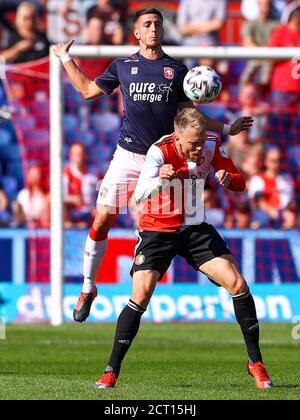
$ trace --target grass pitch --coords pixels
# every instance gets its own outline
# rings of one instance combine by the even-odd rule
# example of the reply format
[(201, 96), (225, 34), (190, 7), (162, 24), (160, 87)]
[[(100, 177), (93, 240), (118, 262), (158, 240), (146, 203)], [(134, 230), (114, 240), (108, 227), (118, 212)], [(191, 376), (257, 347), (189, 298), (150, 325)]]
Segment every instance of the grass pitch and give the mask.
[(252, 379), (246, 372), (246, 355), (239, 327), (234, 324), (222, 324), (218, 323), (206, 324), (143, 324), (137, 337), (124, 362), (121, 374), (115, 389), (103, 390), (95, 390), (94, 384), (101, 374), (106, 365), (111, 349), (115, 325), (68, 325), (57, 328), (46, 326), (7, 326), (7, 340), (0, 340), (0, 400), (17, 399), (35, 400), (74, 399), (117, 400), (167, 400), (240, 399), (300, 399), (300, 363), (299, 359), (300, 341), (293, 340), (291, 336), (292, 325), (284, 324), (261, 324), (261, 344), (265, 361), (275, 386), (272, 390), (257, 390)]

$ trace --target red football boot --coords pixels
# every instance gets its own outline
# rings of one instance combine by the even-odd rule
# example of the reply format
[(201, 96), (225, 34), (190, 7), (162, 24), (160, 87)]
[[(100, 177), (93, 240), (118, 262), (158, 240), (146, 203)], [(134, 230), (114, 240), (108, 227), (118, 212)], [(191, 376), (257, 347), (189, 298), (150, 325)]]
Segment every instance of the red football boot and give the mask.
[(272, 382), (266, 370), (266, 366), (261, 362), (252, 363), (248, 362), (248, 372), (254, 379), (257, 388), (261, 389), (265, 389), (272, 388), (273, 386)]
[(96, 388), (100, 389), (101, 388), (112, 388), (115, 386), (118, 376), (113, 372), (107, 372), (109, 373), (104, 373), (104, 374), (96, 383)]

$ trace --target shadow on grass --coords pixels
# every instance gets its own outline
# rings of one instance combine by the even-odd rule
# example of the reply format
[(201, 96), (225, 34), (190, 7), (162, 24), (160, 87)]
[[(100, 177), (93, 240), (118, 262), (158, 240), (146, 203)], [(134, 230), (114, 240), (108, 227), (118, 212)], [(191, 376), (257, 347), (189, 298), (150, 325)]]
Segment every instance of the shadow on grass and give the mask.
[(280, 385), (273, 385), (273, 389), (300, 389), (300, 384), (290, 384), (282, 385), (278, 384)]

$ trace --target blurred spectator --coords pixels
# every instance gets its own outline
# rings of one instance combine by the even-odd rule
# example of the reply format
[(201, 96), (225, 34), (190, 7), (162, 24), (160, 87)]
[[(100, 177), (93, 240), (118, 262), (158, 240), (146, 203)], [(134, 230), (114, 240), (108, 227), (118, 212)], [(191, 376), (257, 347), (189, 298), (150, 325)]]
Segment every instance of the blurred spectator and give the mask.
[(243, 173), (243, 174), (246, 179), (246, 181), (248, 181), (255, 175), (256, 175), (261, 172), (261, 171), (263, 167), (263, 145), (261, 144), (254, 144), (248, 149), (247, 153), (244, 157), (244, 159), (241, 164), (240, 168)]
[[(273, 106), (282, 110), (296, 110), (300, 99), (300, 85), (299, 62), (296, 60), (289, 60), (287, 61), (283, 61), (275, 62), (273, 66), (272, 82), (271, 83), (272, 93), (271, 97)], [(269, 42), (269, 46), (274, 47), (300, 47), (300, 7), (297, 7), (290, 15), (288, 23), (280, 26), (273, 31)]]
[[(183, 0), (180, 4), (178, 11), (178, 19), (177, 23), (181, 34), (183, 38), (182, 44), (188, 46), (211, 46), (218, 45), (219, 41), (219, 32), (223, 24), (226, 17), (226, 8), (227, 4), (226, 0)], [(201, 64), (211, 65), (211, 60), (205, 60), (205, 63), (201, 61)]]
[(49, 42), (45, 34), (38, 29), (37, 11), (34, 5), (28, 2), (22, 2), (18, 7), (16, 15), (15, 26), (16, 24), (16, 32), (11, 33), (7, 49), (1, 52), (8, 63), (22, 63), (40, 59), (49, 55)]
[(236, 208), (234, 212), (234, 223), (233, 228), (242, 229), (247, 229), (251, 228), (251, 208), (249, 204), (250, 203), (245, 202), (244, 203), (240, 203)]
[(270, 222), (274, 227), (280, 218), (280, 211), (286, 209), (289, 203), (295, 199), (295, 191), (293, 178), (287, 173), (283, 173), (281, 169), (282, 163), (282, 155), (280, 150), (272, 146), (267, 152), (265, 158), (265, 170), (260, 174), (253, 177), (249, 184), (248, 191), (249, 197), (258, 211), (262, 221), (261, 225), (265, 225), (266, 221)]
[(212, 190), (209, 184), (206, 184), (204, 191), (204, 198), (205, 218), (206, 222), (214, 225), (218, 227), (220, 227), (224, 225), (224, 221), (225, 217), (224, 210), (221, 208), (216, 195)]
[(124, 17), (122, 16), (122, 12), (120, 8), (113, 5), (111, 0), (98, 0), (96, 5), (91, 7), (87, 12), (87, 18), (88, 22), (92, 17), (97, 17), (101, 19), (103, 23), (103, 28), (102, 43), (109, 45), (119, 45), (123, 43), (125, 35), (124, 29), (122, 25), (124, 24)]
[(266, 102), (262, 101), (260, 92), (255, 84), (251, 83), (246, 84), (241, 86), (238, 93), (238, 106), (240, 110), (238, 114), (235, 114), (234, 118), (245, 115), (251, 115), (254, 119), (255, 122), (251, 128), (247, 133), (249, 143), (261, 142), (264, 140), (267, 122), (267, 116), (270, 109), (270, 105)]
[(11, 219), (11, 214), (9, 210), (9, 200), (5, 192), (2, 188), (1, 182), (0, 184), (0, 227), (7, 227), (10, 225)]
[(244, 131), (233, 137), (234, 136), (228, 136), (228, 140), (224, 147), (226, 151), (227, 152), (238, 167), (241, 167), (243, 161), (248, 153), (249, 149), (249, 145), (248, 136), (247, 132)]
[[(7, 13), (15, 12), (17, 8), (24, 0), (0, 0), (0, 8), (1, 12), (0, 17), (0, 24), (1, 24), (7, 29), (11, 31), (15, 30), (11, 24), (11, 23), (7, 17)], [(41, 15), (46, 12), (46, 5), (48, 0), (27, 0), (27, 2), (33, 4), (36, 8), (38, 14)]]
[(300, 6), (300, 0), (296, 0), (289, 2), (289, 3), (284, 9), (281, 16), (281, 23), (284, 24), (288, 23), (290, 15), (296, 8)]
[[(104, 29), (104, 24), (103, 20), (99, 17), (95, 16), (90, 18), (87, 23), (85, 30), (85, 45), (100, 45), (105, 43), (103, 39)], [(77, 60), (82, 70), (89, 78), (93, 80), (104, 72), (111, 62), (111, 59), (99, 58), (82, 58)]]
[[(241, 13), (244, 18), (248, 20), (250, 20), (257, 19), (259, 15), (259, 0), (242, 0), (241, 3)], [(292, 0), (273, 0), (272, 2), (270, 15), (272, 19), (274, 19), (279, 20), (285, 7)]]
[[(259, 14), (258, 18), (247, 22), (242, 26), (242, 38), (243, 46), (248, 47), (258, 47), (267, 46), (272, 31), (279, 25), (279, 21), (274, 20), (270, 18), (272, 0), (258, 0), (259, 8)], [(259, 60), (249, 60), (243, 73), (242, 74), (240, 81), (243, 84), (253, 80), (257, 81), (260, 85), (269, 85), (271, 70), (271, 65), (269, 61)]]
[(50, 197), (48, 189), (45, 186), (45, 182), (41, 168), (38, 166), (34, 166), (29, 169), (27, 176), (27, 187), (21, 190), (18, 195), (16, 202), (13, 203), (13, 224), (17, 227), (23, 227), (27, 226), (30, 228), (50, 228)]
[(89, 225), (94, 215), (94, 203), (96, 198), (97, 188), (97, 177), (89, 172), (87, 166), (87, 157), (85, 149), (82, 144), (77, 143), (72, 145), (69, 152), (69, 165), (64, 170), (64, 175), (63, 179), (64, 185), (65, 222), (65, 227), (68, 228), (75, 227), (84, 228)]
[(299, 222), (298, 218), (299, 214), (299, 210), (296, 202), (292, 200), (288, 205), (282, 212), (282, 224), (281, 228), (286, 230), (291, 229), (295, 229), (299, 226)]

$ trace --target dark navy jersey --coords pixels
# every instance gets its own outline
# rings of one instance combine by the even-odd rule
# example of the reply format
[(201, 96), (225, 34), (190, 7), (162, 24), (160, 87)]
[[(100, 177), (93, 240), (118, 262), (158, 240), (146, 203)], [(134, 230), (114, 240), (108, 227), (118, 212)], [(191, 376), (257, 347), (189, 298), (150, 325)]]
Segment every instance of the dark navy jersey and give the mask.
[(174, 119), (177, 113), (179, 103), (189, 102), (183, 90), (183, 80), (187, 72), (187, 67), (165, 54), (160, 59), (150, 60), (138, 53), (129, 58), (115, 59), (105, 72), (94, 81), (107, 94), (111, 94), (120, 84), (124, 106), (124, 117), (119, 144), (125, 149), (137, 153), (146, 154), (151, 145), (167, 134), (174, 131)]

